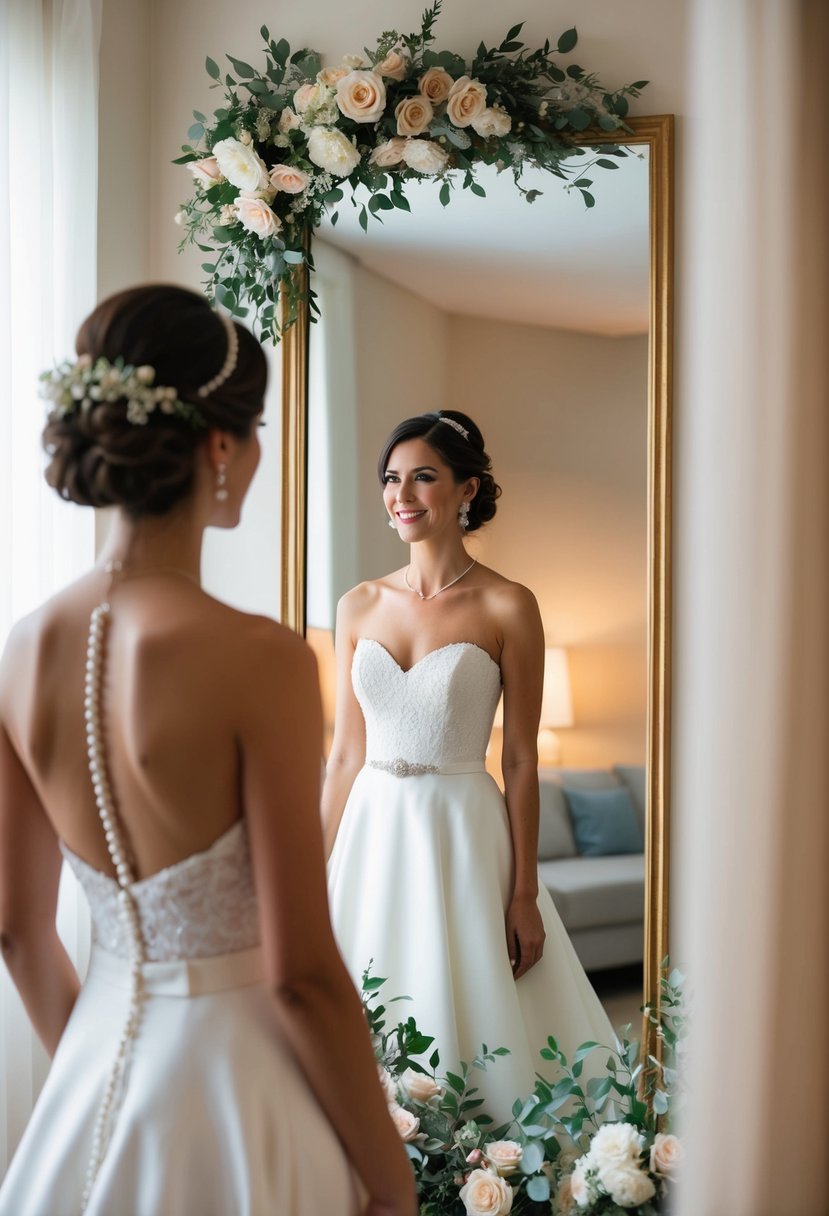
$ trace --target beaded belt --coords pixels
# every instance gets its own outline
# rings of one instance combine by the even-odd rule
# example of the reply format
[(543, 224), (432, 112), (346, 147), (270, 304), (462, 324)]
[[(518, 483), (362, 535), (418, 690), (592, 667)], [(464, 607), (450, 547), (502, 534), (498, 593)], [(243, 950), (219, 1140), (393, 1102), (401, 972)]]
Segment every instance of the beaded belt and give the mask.
[(434, 774), (446, 775), (468, 773), (485, 772), (485, 764), (483, 760), (472, 760), (435, 765), (428, 765), (409, 762), (399, 757), (392, 760), (366, 760), (366, 766), (383, 771), (400, 778)]

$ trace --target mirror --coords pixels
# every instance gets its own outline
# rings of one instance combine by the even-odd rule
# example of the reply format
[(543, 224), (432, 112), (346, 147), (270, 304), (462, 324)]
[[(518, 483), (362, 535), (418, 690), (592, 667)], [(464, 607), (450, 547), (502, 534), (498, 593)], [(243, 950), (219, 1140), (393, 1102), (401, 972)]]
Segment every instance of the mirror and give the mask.
[[(318, 653), (329, 717), (333, 706), (333, 623), (337, 598), (355, 583), (398, 567), (405, 557), (398, 535), (388, 529), (375, 471), (375, 459), (390, 428), (407, 416), (440, 407), (462, 409), (481, 425), (503, 494), (495, 521), (469, 539), (470, 554), (535, 591), (546, 629), (549, 689), (541, 719), (543, 874), (575, 946), (616, 1025), (644, 1002), (659, 1005), (659, 964), (668, 951), (668, 781), (672, 183), (672, 119), (667, 117), (631, 119), (630, 153), (615, 172), (595, 171), (597, 206), (589, 212), (548, 173), (521, 184), (544, 193), (528, 205), (507, 173), (477, 172), (486, 197), (459, 190), (445, 211), (428, 180), (407, 190), (413, 213), (386, 213), (363, 233), (347, 200), (340, 204), (338, 222), (320, 227), (313, 246), (321, 319), (309, 329), (307, 316), (285, 337), (283, 357), (283, 620), (306, 633)], [(639, 815), (645, 844), (642, 855), (595, 858), (606, 868), (595, 891), (580, 890), (579, 861), (556, 835), (566, 814), (560, 785), (622, 785)], [(642, 962), (642, 988), (619, 1002), (602, 992), (601, 974)], [(498, 779), (499, 732), (497, 717), (488, 764)], [(644, 1022), (653, 1055), (660, 1045)], [(610, 140), (597, 135), (589, 150)]]

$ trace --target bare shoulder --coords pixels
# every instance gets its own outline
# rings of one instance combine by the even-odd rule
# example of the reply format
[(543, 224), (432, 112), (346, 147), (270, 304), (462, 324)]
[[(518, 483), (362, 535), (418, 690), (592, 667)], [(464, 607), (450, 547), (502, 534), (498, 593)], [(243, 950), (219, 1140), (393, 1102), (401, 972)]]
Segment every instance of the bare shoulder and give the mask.
[(271, 669), (275, 666), (289, 668), (296, 673), (303, 671), (316, 672), (316, 660), (312, 650), (301, 636), (289, 628), (264, 615), (241, 612), (222, 604), (218, 607), (225, 618), (223, 633), (232, 630), (236, 637), (238, 645), (254, 670), (266, 668)]
[(540, 614), (536, 597), (528, 587), (505, 577), (490, 568), (481, 566), (479, 572), (481, 591), (486, 604), (487, 611), (504, 627), (533, 623), (539, 618)]
[(359, 583), (340, 598), (337, 610), (337, 620), (338, 630), (350, 633), (353, 637), (359, 630), (360, 623), (382, 600), (384, 596), (394, 585), (395, 581), (399, 583), (401, 571), (396, 571), (380, 578)]

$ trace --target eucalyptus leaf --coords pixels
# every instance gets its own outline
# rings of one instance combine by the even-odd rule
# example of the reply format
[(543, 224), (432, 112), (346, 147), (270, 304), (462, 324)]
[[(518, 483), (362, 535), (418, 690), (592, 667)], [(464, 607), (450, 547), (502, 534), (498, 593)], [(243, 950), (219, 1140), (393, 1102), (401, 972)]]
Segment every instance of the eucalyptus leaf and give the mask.
[(206, 70), (211, 77), (216, 80), (220, 79), (221, 71), (218, 64), (213, 59), (208, 56), (205, 61), (205, 66)]
[(540, 1170), (544, 1160), (544, 1155), (543, 1148), (537, 1143), (532, 1142), (524, 1145), (520, 1165), (521, 1171), (525, 1174), (533, 1174)]
[(542, 1174), (534, 1176), (527, 1181), (526, 1191), (528, 1198), (536, 1202), (547, 1202), (550, 1198), (550, 1185), (547, 1177)]
[(255, 69), (244, 61), (237, 59), (228, 53), (227, 57), (234, 69), (240, 77), (249, 78), (256, 75)]
[[(285, 262), (294, 265), (302, 264), (305, 260), (304, 254), (300, 251), (286, 249), (283, 254)], [(382, 1006), (378, 1013), (383, 1011)]]

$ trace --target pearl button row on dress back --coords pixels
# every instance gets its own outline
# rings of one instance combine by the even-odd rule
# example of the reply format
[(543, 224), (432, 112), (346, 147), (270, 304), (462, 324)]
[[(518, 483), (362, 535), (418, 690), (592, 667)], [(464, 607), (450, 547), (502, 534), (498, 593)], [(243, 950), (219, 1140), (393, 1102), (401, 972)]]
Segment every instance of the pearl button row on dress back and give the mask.
[(143, 997), (142, 968), (145, 958), (145, 949), (136, 905), (131, 889), (135, 879), (123, 841), (106, 766), (102, 721), (103, 683), (106, 648), (106, 634), (110, 619), (110, 604), (104, 601), (94, 609), (90, 621), (87, 650), (84, 705), (89, 766), (97, 807), (120, 888), (118, 902), (119, 913), (130, 945), (131, 979), (128, 1011), (96, 1120), (80, 1209), (83, 1214), (86, 1209), (107, 1148), (118, 1088), (123, 1082), (131, 1046), (137, 1031)]

